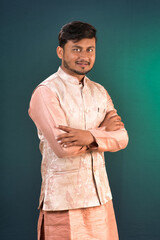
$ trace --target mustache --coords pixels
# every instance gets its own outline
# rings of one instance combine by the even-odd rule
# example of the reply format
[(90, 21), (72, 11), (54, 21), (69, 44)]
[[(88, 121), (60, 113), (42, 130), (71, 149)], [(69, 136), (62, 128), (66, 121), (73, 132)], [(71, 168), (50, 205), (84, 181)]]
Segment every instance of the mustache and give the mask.
[(82, 60), (78, 61), (75, 62), (79, 64), (80, 63), (81, 64), (85, 64), (90, 65), (90, 62)]

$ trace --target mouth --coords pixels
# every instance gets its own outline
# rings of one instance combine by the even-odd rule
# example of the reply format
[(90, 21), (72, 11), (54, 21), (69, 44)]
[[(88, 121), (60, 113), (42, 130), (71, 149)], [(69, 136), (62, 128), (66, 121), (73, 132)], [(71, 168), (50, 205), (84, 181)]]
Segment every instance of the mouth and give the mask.
[(76, 64), (83, 68), (89, 65), (90, 65), (90, 63), (86, 61), (76, 61)]

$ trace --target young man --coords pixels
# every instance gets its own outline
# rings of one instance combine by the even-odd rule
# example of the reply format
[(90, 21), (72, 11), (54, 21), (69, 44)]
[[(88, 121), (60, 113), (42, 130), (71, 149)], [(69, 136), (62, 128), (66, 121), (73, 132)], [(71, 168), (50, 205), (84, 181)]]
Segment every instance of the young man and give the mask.
[(104, 151), (109, 151), (114, 152), (125, 148), (128, 143), (128, 136), (120, 117), (118, 116), (111, 99), (107, 92), (100, 84), (93, 82), (85, 76), (92, 68), (95, 62), (96, 40), (96, 29), (89, 24), (76, 21), (67, 24), (63, 26), (59, 34), (59, 45), (57, 48), (57, 54), (61, 61), (61, 66), (56, 73), (52, 75), (44, 81), (35, 89), (30, 102), (29, 114), (37, 128), (40, 141), (40, 148), (42, 155), (42, 163), (41, 167), (42, 179), (42, 183), (39, 207), (40, 211), (38, 226), (38, 240), (42, 239), (49, 240), (53, 239), (60, 240), (64, 239), (69, 240), (92, 240), (96, 239), (101, 240), (118, 240), (118, 235), (117, 228), (112, 201), (112, 197), (105, 168)]

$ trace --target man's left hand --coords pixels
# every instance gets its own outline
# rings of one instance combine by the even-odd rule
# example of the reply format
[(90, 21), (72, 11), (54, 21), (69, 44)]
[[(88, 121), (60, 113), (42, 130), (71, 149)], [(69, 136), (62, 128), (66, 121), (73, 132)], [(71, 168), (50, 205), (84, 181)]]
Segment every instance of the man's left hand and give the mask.
[(88, 131), (87, 130), (83, 130), (67, 127), (69, 126), (65, 126), (59, 125), (58, 129), (60, 129), (66, 132), (66, 133), (61, 134), (57, 136), (57, 140), (63, 147), (80, 146), (85, 146), (89, 145), (94, 142), (94, 138), (92, 134)]

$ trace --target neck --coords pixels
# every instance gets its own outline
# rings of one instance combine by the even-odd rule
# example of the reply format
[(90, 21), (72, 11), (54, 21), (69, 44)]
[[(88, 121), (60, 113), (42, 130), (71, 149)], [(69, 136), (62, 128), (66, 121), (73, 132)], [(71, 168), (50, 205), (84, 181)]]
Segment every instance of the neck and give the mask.
[(83, 85), (83, 80), (85, 76), (84, 74), (82, 75), (76, 73), (72, 71), (67, 69), (63, 66), (61, 64), (61, 69), (66, 73), (78, 79), (80, 83), (81, 81)]

